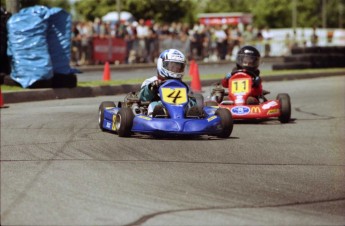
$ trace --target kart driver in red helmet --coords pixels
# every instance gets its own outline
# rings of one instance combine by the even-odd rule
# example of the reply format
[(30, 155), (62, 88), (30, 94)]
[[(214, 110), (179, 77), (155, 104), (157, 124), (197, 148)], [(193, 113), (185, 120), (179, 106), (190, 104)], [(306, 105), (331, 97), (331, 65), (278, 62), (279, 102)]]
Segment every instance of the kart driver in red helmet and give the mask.
[[(247, 103), (248, 104), (258, 104), (259, 102), (258, 98), (263, 95), (263, 92), (260, 75), (260, 71), (258, 68), (260, 64), (260, 54), (258, 50), (254, 47), (252, 46), (244, 46), (238, 51), (236, 61), (236, 66), (232, 71), (232, 72), (227, 74), (224, 79), (223, 78), (221, 82), (223, 87), (228, 88), (228, 82), (230, 77), (234, 74), (238, 72), (242, 72), (246, 73), (252, 77), (253, 78), (252, 93), (252, 97), (248, 98)], [(265, 91), (264, 91), (266, 95), (269, 92)]]

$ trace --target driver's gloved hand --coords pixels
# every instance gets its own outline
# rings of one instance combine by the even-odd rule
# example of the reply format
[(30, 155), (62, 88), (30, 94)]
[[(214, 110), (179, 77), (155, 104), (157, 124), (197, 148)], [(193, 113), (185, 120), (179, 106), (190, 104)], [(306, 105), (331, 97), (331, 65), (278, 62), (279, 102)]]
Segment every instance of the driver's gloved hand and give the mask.
[(231, 73), (227, 73), (225, 77), (226, 79), (230, 79), (231, 75)]
[(156, 80), (152, 82), (149, 87), (151, 91), (152, 90), (157, 90), (160, 85), (161, 85), (162, 81), (160, 80)]
[(253, 78), (253, 87), (259, 87), (259, 86), (261, 82), (261, 78), (258, 76), (257, 76)]

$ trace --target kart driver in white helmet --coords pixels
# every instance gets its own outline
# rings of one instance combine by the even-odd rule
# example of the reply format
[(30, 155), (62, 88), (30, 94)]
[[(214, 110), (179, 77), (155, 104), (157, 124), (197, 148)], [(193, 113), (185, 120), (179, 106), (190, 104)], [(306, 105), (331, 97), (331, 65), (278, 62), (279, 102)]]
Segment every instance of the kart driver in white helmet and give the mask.
[[(151, 102), (148, 108), (148, 114), (153, 116), (159, 114), (166, 114), (166, 111), (163, 106), (160, 100), (158, 93), (158, 89), (161, 84), (165, 81), (169, 79), (176, 79), (182, 81), (186, 64), (186, 59), (183, 53), (176, 49), (167, 49), (162, 52), (159, 57), (157, 61), (157, 75), (147, 79), (142, 83), (140, 92), (139, 93), (139, 97), (141, 101), (149, 101)], [(189, 109), (196, 105), (195, 98), (189, 96), (188, 107)], [(189, 95), (190, 93), (190, 89), (187, 84), (185, 84), (187, 88)], [(196, 113), (193, 114), (201, 114), (200, 112)]]

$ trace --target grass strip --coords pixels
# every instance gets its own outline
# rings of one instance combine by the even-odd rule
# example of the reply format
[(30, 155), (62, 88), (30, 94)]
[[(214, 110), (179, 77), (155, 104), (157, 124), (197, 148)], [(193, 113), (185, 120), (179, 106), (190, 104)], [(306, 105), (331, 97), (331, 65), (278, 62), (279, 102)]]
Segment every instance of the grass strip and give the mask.
[[(263, 77), (278, 75), (283, 75), (288, 74), (292, 75), (299, 74), (305, 74), (322, 73), (343, 71), (345, 75), (345, 68), (330, 68), (328, 69), (309, 69), (287, 70), (262, 70), (260, 74)], [(76, 86), (83, 87), (108, 86), (112, 86), (132, 84), (140, 84), (147, 78), (145, 77), (141, 78), (122, 80), (114, 80), (106, 81), (100, 80), (96, 81), (78, 82)], [(200, 78), (202, 80), (212, 80), (217, 79), (221, 80), (226, 74), (214, 74), (202, 75), (201, 73)], [(29, 90), (16, 86), (1, 85), (1, 90), (10, 92), (13, 91), (22, 91)], [(190, 75), (186, 74), (183, 80), (187, 82), (192, 80)]]

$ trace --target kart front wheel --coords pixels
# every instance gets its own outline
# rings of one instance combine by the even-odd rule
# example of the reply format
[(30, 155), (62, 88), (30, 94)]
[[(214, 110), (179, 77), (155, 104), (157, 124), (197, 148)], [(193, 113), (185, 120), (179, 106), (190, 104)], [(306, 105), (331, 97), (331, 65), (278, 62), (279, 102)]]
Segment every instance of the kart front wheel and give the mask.
[(104, 111), (106, 108), (110, 108), (115, 107), (115, 103), (111, 101), (105, 101), (101, 103), (99, 107), (98, 122), (99, 126), (102, 131), (105, 131), (104, 127), (103, 129), (104, 115)]
[(282, 123), (287, 123), (290, 121), (291, 115), (291, 105), (290, 96), (286, 93), (282, 93), (277, 95), (277, 99), (280, 103), (280, 112), (279, 121)]
[(220, 108), (216, 110), (215, 114), (221, 118), (221, 122), (222, 130), (218, 135), (217, 133), (217, 137), (222, 138), (226, 138), (230, 136), (232, 132), (233, 128), (233, 121), (232, 116), (229, 110), (228, 110), (224, 108)]
[(116, 121), (115, 123), (117, 132), (119, 137), (130, 137), (131, 135), (131, 131), (133, 124), (134, 115), (132, 110), (129, 108), (121, 108), (118, 112), (116, 116)]

